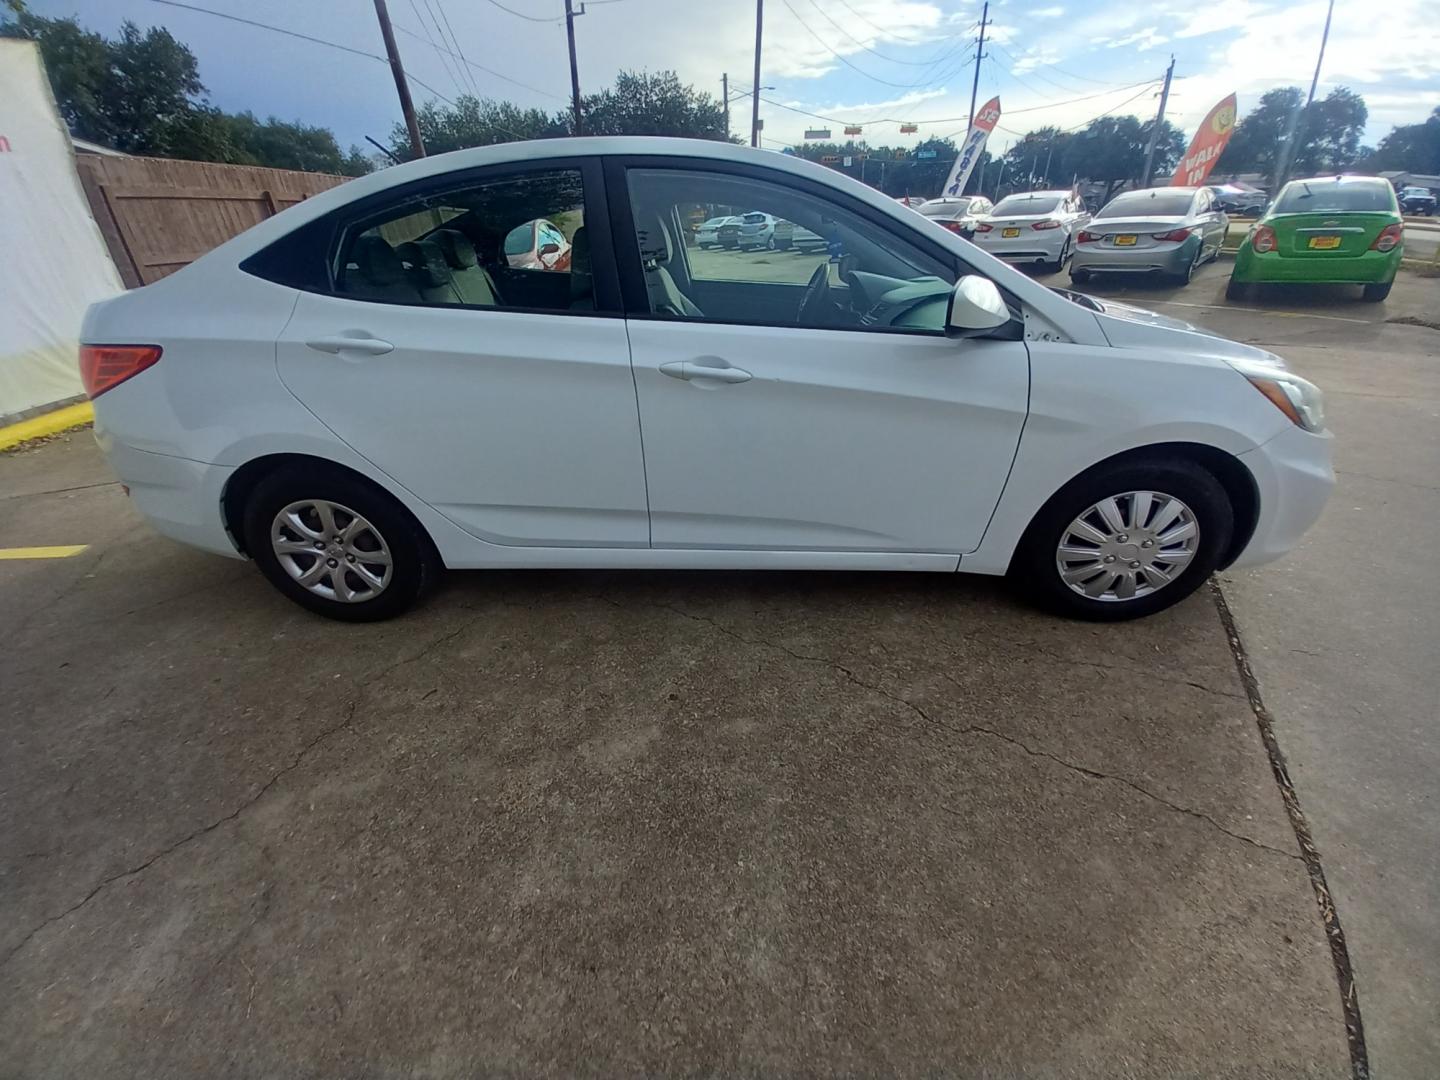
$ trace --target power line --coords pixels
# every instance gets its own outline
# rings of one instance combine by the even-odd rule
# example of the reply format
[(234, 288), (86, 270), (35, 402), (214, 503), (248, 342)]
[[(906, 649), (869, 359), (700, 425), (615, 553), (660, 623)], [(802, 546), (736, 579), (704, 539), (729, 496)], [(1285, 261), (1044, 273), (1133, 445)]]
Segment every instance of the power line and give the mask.
[(436, 7), (442, 16), (446, 30), (449, 34), (450, 40), (461, 60), (465, 62), (464, 71), (471, 88), (471, 92), (477, 96), (479, 92), (473, 75), (449, 19), (442, 0), (435, 0)]
[(891, 57), (877, 51), (850, 33), (814, 0), (807, 1), (833, 26), (843, 35), (863, 50), (887, 62), (922, 67), (930, 67), (935, 63), (940, 54), (945, 53), (951, 46), (946, 46), (939, 50), (935, 57), (925, 60), (910, 60)]
[[(563, 101), (564, 97), (531, 85), (472, 61), (465, 59), (464, 63), (471, 68), (484, 72), (504, 81), (544, 96)], [(420, 36), (406, 27), (396, 24), (395, 29), (417, 40), (423, 40)], [(459, 60), (454, 53), (449, 53), (448, 49), (442, 50)], [(172, 2), (172, 0), (153, 0), (153, 2)]]
[(434, 51), (444, 71), (456, 89), (457, 93), (461, 94), (465, 92), (464, 87), (458, 76), (458, 69), (452, 66), (441, 51), (424, 19), (421, 15), (415, 0), (409, 0), (410, 5), (423, 32), (426, 41)]
[[(563, 21), (563, 17), (538, 17), (516, 10), (505, 5), (496, 0), (487, 0), (491, 5), (516, 17), (535, 23), (558, 23)], [(608, 2), (608, 0), (589, 0), (593, 3)]]
[(781, 1), (796, 20), (822, 47), (843, 64), (862, 76), (880, 84), (901, 89), (915, 89), (934, 84), (935, 79), (921, 79), (912, 83), (900, 83), (878, 77), (857, 66), (826, 42), (799, 14), (788, 0)]

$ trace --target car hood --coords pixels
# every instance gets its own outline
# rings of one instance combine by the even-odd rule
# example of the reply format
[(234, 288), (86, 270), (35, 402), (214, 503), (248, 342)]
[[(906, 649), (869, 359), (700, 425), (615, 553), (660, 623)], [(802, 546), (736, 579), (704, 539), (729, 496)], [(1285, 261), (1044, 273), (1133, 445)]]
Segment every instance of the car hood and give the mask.
[(1111, 346), (1116, 348), (1153, 349), (1184, 353), (1191, 356), (1212, 358), (1218, 361), (1243, 360), (1283, 369), (1287, 366), (1280, 357), (1269, 351), (1228, 339), (1185, 321), (1142, 308), (1105, 299), (1085, 297), (1096, 305), (1095, 317)]

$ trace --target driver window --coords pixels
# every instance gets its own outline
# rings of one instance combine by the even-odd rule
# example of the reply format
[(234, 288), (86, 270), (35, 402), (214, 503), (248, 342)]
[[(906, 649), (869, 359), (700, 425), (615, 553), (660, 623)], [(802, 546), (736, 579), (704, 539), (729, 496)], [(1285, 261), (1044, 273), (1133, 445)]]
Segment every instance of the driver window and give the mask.
[(742, 324), (943, 333), (949, 295), (957, 276), (955, 269), (904, 237), (900, 226), (883, 227), (826, 199), (781, 184), (733, 174), (697, 170), (629, 169), (628, 186), (650, 313), (659, 317), (714, 320)]

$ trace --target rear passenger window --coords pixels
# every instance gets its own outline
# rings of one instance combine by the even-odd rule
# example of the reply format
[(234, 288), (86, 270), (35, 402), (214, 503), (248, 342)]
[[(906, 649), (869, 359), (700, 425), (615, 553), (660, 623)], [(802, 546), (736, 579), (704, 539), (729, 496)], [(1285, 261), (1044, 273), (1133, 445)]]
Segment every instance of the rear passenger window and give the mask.
[(595, 310), (595, 302), (584, 216), (584, 192), (580, 170), (552, 168), (404, 199), (352, 221), (341, 230), (334, 270), (335, 292), (358, 299), (408, 304), (542, 310)]

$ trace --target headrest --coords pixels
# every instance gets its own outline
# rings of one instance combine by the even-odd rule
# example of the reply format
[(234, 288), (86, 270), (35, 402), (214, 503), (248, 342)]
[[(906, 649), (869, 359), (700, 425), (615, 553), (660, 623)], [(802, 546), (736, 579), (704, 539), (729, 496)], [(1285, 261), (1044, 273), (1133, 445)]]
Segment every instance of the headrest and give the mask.
[(666, 230), (658, 214), (642, 214), (636, 221), (637, 238), (642, 259), (647, 265), (653, 263), (667, 263), (671, 256), (670, 241)]
[(373, 234), (359, 236), (355, 243), (352, 255), (360, 274), (368, 283), (376, 285), (392, 285), (401, 281), (404, 275), (404, 269), (400, 258), (384, 238)]
[(397, 247), (396, 254), (408, 265), (411, 276), (420, 288), (435, 288), (449, 284), (452, 275), (440, 246), (428, 239), (420, 241), (403, 243)]
[(453, 229), (442, 229), (431, 234), (429, 238), (439, 247), (447, 264), (454, 270), (464, 270), (478, 265), (478, 258), (473, 244), (465, 234)]

